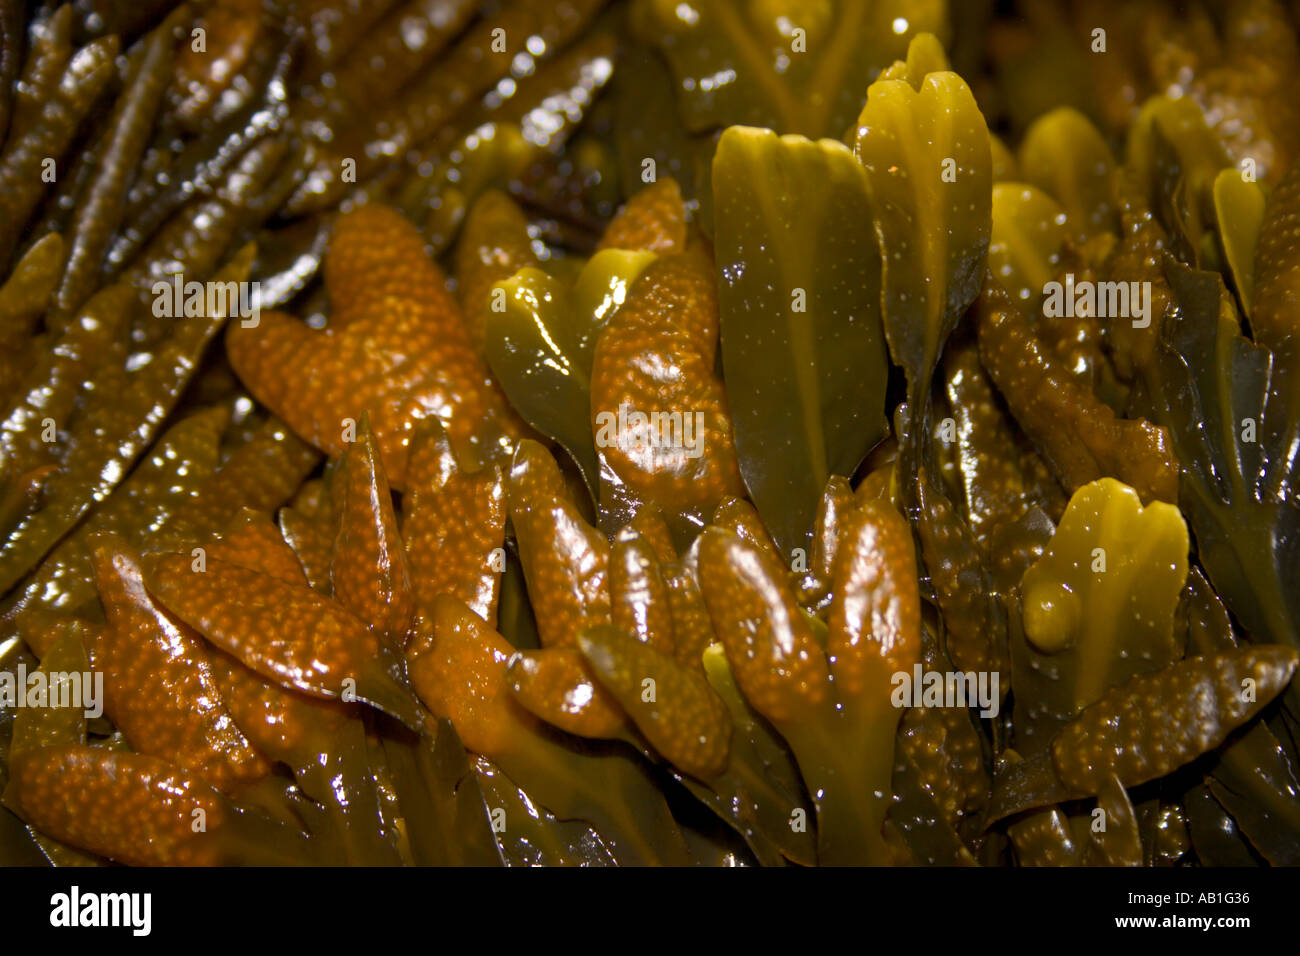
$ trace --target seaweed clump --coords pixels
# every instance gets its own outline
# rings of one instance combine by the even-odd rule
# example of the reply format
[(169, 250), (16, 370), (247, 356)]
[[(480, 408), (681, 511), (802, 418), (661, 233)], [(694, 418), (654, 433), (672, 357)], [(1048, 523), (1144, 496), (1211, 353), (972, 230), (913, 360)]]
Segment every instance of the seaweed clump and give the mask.
[(991, 4), (461, 0), (252, 0), (0, 3), (0, 758), (0, 860), (7, 864), (726, 865), (1220, 865), (1300, 863), (1296, 450), (1300, 429), (1300, 342), (1295, 317), (1300, 199), (1297, 23), (1280, 3), (1076, 2), (995, 15)]

